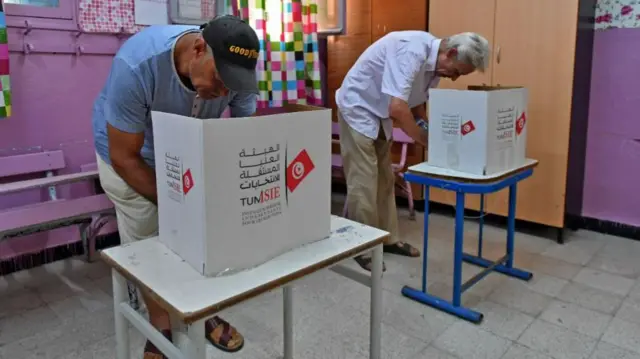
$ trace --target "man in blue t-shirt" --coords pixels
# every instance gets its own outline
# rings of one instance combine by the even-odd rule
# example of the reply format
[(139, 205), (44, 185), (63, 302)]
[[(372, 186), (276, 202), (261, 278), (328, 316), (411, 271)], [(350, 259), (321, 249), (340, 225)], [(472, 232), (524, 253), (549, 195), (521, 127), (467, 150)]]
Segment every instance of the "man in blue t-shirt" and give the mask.
[[(218, 118), (228, 106), (232, 117), (246, 117), (255, 113), (258, 89), (255, 70), (259, 51), (259, 40), (251, 27), (236, 17), (223, 15), (200, 27), (172, 25), (147, 27), (126, 41), (116, 55), (106, 82), (93, 107), (93, 127), (100, 180), (104, 190), (115, 205), (120, 236), (123, 243), (158, 236), (157, 195), (151, 110), (201, 118)], [(229, 352), (240, 350), (245, 340), (233, 326), (217, 316), (206, 323), (205, 336), (214, 346)], [(151, 324), (171, 340), (169, 315), (157, 303), (143, 294)], [(144, 359), (159, 359), (164, 357), (152, 343), (146, 342)]]

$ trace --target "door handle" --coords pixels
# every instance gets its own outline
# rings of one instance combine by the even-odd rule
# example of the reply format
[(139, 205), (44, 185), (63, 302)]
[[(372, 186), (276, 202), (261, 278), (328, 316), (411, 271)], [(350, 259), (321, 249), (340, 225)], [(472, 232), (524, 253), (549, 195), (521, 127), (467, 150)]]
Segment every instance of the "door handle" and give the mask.
[(496, 63), (499, 64), (500, 64), (501, 54), (501, 47), (499, 46), (497, 46), (496, 53)]

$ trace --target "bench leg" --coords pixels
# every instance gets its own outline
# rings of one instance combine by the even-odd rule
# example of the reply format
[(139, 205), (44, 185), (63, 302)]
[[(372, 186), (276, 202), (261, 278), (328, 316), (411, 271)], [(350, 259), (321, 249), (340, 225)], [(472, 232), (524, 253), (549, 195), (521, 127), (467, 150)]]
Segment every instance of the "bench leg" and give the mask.
[(85, 224), (81, 224), (79, 228), (85, 252), (86, 261), (90, 263), (95, 261), (96, 257), (96, 240), (99, 233), (102, 228), (109, 222), (110, 218), (116, 219), (114, 214), (101, 214), (94, 217), (90, 223)]
[(86, 223), (79, 226), (80, 235), (82, 240), (85, 257), (85, 262), (91, 263), (95, 261), (95, 238), (94, 231), (92, 227), (92, 223)]
[(283, 347), (284, 359), (293, 359), (294, 344), (293, 335), (293, 295), (291, 286), (288, 285), (283, 287), (283, 298), (284, 326), (284, 349)]
[(129, 300), (126, 280), (116, 271), (112, 269), (113, 292), (114, 306), (115, 327), (116, 349), (117, 359), (130, 359), (130, 349), (128, 327), (127, 320), (121, 310), (121, 303), (128, 303)]

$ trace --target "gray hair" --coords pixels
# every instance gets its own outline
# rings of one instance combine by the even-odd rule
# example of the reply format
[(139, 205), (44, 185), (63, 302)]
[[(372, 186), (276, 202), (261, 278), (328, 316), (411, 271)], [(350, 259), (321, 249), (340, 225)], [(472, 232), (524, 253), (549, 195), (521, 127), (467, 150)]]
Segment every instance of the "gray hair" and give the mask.
[(489, 43), (487, 39), (476, 33), (470, 32), (466, 32), (451, 36), (446, 39), (446, 49), (457, 49), (457, 59), (462, 62), (474, 66), (475, 69), (482, 72), (488, 67), (490, 54)]

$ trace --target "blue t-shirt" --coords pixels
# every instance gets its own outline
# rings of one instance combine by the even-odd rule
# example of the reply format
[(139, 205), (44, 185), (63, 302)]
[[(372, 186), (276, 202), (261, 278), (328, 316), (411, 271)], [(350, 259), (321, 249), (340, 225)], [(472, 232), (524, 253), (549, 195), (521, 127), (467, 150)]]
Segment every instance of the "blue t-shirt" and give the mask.
[[(228, 105), (232, 117), (244, 117), (253, 114), (256, 109), (257, 95), (249, 93), (237, 93), (230, 91), (228, 96), (207, 100), (199, 99), (196, 107), (196, 92), (186, 87), (179, 77), (175, 68), (173, 52), (175, 43), (181, 35), (190, 32), (199, 32), (198, 28), (193, 26), (166, 25), (164, 26), (151, 26), (134, 35), (124, 43), (115, 56), (106, 83), (94, 103), (92, 119), (95, 145), (97, 153), (106, 163), (110, 164), (108, 141), (106, 130), (107, 123), (122, 131), (132, 133), (145, 132), (145, 139), (141, 154), (147, 164), (155, 168), (153, 135), (150, 111), (159, 111), (187, 116), (194, 115), (199, 118), (219, 118)], [(194, 114), (194, 105), (197, 110)]]

